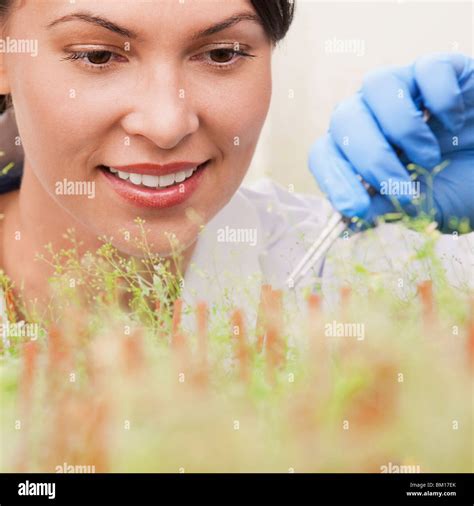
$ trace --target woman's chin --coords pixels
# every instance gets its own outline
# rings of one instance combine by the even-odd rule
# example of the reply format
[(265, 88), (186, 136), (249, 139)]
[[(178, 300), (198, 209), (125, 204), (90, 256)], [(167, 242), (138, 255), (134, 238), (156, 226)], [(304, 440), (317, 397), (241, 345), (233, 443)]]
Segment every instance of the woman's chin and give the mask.
[(197, 237), (189, 238), (185, 238), (181, 240), (173, 239), (173, 247), (169, 241), (154, 241), (150, 239), (151, 234), (149, 234), (146, 239), (146, 249), (145, 249), (136, 244), (140, 242), (140, 238), (134, 235), (130, 240), (123, 239), (111, 240), (112, 246), (117, 249), (118, 253), (125, 257), (133, 257), (142, 259), (149, 258), (150, 255), (156, 255), (165, 259), (173, 259), (174, 256), (180, 255), (191, 248), (195, 242)]

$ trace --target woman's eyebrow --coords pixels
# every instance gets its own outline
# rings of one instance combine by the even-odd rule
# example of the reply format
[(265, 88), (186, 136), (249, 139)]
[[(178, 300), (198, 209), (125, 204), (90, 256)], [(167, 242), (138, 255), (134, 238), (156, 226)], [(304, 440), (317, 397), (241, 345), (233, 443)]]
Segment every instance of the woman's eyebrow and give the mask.
[[(130, 39), (137, 39), (138, 35), (133, 31), (117, 24), (105, 18), (86, 12), (76, 12), (78, 13), (69, 14), (55, 20), (48, 24), (46, 28), (51, 28), (61, 23), (73, 21), (81, 21), (101, 27)], [(191, 36), (191, 40), (195, 41), (201, 38), (207, 37), (231, 27), (242, 21), (252, 21), (262, 25), (259, 16), (251, 12), (242, 12), (231, 16), (203, 30), (198, 31)]]
[(191, 40), (196, 40), (207, 37), (231, 27), (242, 21), (246, 21), (246, 20), (255, 22), (262, 26), (261, 20), (259, 16), (251, 12), (241, 12), (243, 13), (236, 14), (217, 23), (203, 30), (197, 32), (191, 36)]
[(69, 14), (55, 20), (48, 24), (46, 28), (51, 28), (61, 23), (73, 21), (81, 21), (101, 27), (130, 39), (137, 39), (137, 34), (133, 31), (120, 26), (105, 18), (86, 12), (76, 12), (78, 13)]

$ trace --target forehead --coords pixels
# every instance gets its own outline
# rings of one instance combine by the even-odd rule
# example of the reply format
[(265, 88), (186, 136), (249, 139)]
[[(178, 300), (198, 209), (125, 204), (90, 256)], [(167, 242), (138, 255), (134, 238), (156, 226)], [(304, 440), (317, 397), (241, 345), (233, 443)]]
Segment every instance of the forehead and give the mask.
[(176, 42), (206, 35), (205, 29), (235, 16), (240, 21), (230, 24), (236, 28), (263, 32), (263, 28), (250, 0), (76, 0), (72, 2), (61, 0), (20, 0), (16, 15), (35, 20), (43, 27), (51, 27), (72, 30), (80, 24), (86, 30), (86, 18), (104, 19), (119, 27), (126, 28), (124, 36), (133, 35), (133, 38), (158, 40), (162, 43)]

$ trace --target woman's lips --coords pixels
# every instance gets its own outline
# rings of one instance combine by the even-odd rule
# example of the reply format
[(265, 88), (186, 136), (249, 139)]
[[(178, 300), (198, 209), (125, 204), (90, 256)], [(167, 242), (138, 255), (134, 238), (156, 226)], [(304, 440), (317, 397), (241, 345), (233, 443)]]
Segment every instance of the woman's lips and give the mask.
[(100, 171), (115, 192), (123, 198), (138, 207), (157, 208), (166, 208), (178, 205), (188, 200), (197, 188), (201, 181), (205, 169), (209, 166), (210, 160), (197, 167), (199, 168), (188, 178), (181, 182), (175, 182), (173, 185), (161, 188), (148, 188), (144, 186), (135, 185), (128, 180), (119, 179), (118, 175), (111, 173), (107, 167), (101, 167)]

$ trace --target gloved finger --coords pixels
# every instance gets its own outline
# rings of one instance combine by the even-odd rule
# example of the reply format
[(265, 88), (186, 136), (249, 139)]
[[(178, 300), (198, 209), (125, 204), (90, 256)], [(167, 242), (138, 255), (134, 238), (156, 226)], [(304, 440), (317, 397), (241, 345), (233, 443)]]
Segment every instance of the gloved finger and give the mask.
[(457, 227), (451, 228), (451, 221), (458, 222), (463, 219), (467, 220), (472, 230), (474, 226), (474, 151), (470, 150), (456, 152), (450, 153), (448, 165), (434, 177), (431, 184), (427, 184), (422, 181), (422, 192), (431, 195), (432, 205), (430, 209), (430, 199), (428, 199), (425, 205), (425, 211), (430, 212), (432, 208), (435, 212), (435, 217), (441, 231), (446, 232), (450, 232)]
[(416, 105), (411, 95), (409, 86), (406, 81), (410, 79), (410, 68), (404, 68), (397, 71), (392, 68), (375, 70), (368, 74), (364, 79), (361, 91), (363, 100), (375, 117), (383, 133), (391, 144), (400, 147), (410, 161), (425, 168), (431, 168), (441, 163), (441, 153), (439, 144), (434, 134), (424, 121), (422, 112)]
[(308, 165), (320, 188), (328, 197), (333, 206), (342, 214), (349, 217), (359, 216), (360, 217), (364, 216), (370, 205), (370, 197), (350, 164), (335, 144), (331, 136), (327, 134), (316, 141), (311, 147), (308, 159)]
[[(459, 85), (457, 72), (461, 69), (460, 75), (463, 69), (455, 68), (454, 63), (453, 54), (445, 53), (438, 53), (420, 57), (415, 61), (414, 68), (414, 75), (425, 105), (433, 115), (435, 115), (443, 124), (448, 129), (453, 133), (457, 133), (463, 126), (465, 121), (465, 106)], [(467, 62), (466, 57), (462, 58)]]
[[(335, 143), (359, 175), (379, 192), (390, 183), (396, 182), (400, 188), (405, 187), (410, 184), (411, 180), (406, 169), (398, 158), (394, 150), (387, 141), (370, 111), (364, 103), (359, 93), (341, 103), (333, 113), (331, 120), (330, 133)], [(401, 202), (405, 203), (411, 200), (410, 194), (399, 193), (397, 196)], [(396, 185), (390, 184), (393, 189)]]
[(386, 196), (378, 194), (375, 194), (371, 199), (370, 205), (362, 220), (351, 225), (350, 229), (358, 231), (364, 230), (374, 225), (378, 217), (389, 214), (395, 213), (399, 214), (399, 219), (403, 214), (416, 215), (413, 211), (414, 207), (410, 204), (402, 209), (394, 204), (391, 199)]

